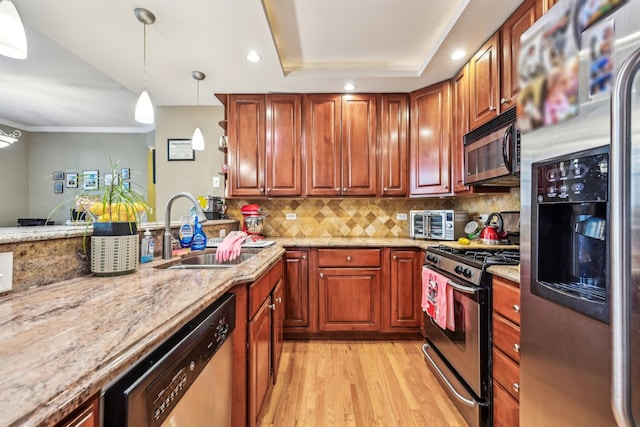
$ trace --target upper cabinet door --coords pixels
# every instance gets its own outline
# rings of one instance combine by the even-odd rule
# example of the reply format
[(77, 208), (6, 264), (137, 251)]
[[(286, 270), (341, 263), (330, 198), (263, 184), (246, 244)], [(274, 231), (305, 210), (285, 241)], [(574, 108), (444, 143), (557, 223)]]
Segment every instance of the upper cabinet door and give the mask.
[(502, 48), (502, 82), (500, 104), (501, 111), (506, 110), (516, 105), (516, 98), (519, 91), (518, 62), (520, 50), (520, 38), (523, 33), (534, 24), (536, 20), (542, 16), (542, 5), (541, 0), (526, 0), (508, 19), (501, 28)]
[(407, 95), (403, 94), (383, 94), (381, 98), (380, 119), (380, 152), (379, 173), (380, 177), (378, 195), (385, 196), (406, 197), (408, 192), (408, 152), (408, 125), (409, 121)]
[(469, 67), (468, 64), (452, 79), (452, 139), (451, 143), (452, 147), (452, 178), (455, 194), (469, 192), (469, 187), (464, 185), (464, 178), (465, 174), (464, 165), (464, 135), (469, 132)]
[(470, 69), (470, 129), (474, 129), (497, 116), (499, 108), (500, 78), (499, 49), (499, 33), (495, 33), (473, 57), (469, 63)]
[(450, 118), (451, 114), (450, 85), (448, 81), (413, 92), (410, 97), (410, 103), (411, 119), (410, 124), (411, 130), (410, 143), (411, 149), (410, 172), (410, 179), (411, 195), (421, 195), (450, 194)]
[(341, 131), (340, 125), (341, 115), (341, 99), (340, 95), (313, 94), (304, 96), (304, 129), (306, 165), (306, 194), (310, 196), (336, 196), (341, 194), (341, 147), (340, 143)]
[(228, 141), (229, 181), (229, 196), (233, 197), (244, 196), (265, 196), (265, 190), (264, 174), (265, 156), (265, 95), (230, 95), (229, 100)]
[(267, 105), (266, 132), (266, 194), (271, 197), (284, 196), (302, 196), (301, 129), (301, 95), (267, 95), (266, 99)]
[(342, 170), (342, 195), (349, 196), (376, 196), (377, 162), (376, 146), (377, 136), (376, 120), (377, 116), (376, 109), (376, 95), (343, 95), (342, 102), (341, 126), (342, 130), (341, 148)]

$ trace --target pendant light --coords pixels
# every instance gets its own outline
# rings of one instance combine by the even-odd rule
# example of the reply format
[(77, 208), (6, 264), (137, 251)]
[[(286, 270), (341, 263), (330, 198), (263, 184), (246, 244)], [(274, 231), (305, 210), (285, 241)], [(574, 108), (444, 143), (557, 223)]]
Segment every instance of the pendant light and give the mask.
[(146, 70), (146, 26), (155, 23), (155, 15), (143, 7), (134, 9), (134, 13), (137, 19), (144, 24), (143, 53), (144, 88), (137, 102), (135, 110), (135, 120), (141, 123), (150, 124), (154, 124), (154, 113), (153, 106), (147, 91)]
[[(201, 131), (198, 125), (197, 125), (192, 138), (192, 150), (204, 150), (205, 148), (204, 139)], [(199, 87), (200, 81), (205, 78), (205, 74), (199, 71), (193, 71), (191, 74), (193, 78), (197, 81), (197, 123), (199, 123)]]
[(9, 0), (0, 0), (0, 54), (9, 57), (17, 59), (25, 59), (27, 56), (27, 42), (24, 27), (15, 5)]

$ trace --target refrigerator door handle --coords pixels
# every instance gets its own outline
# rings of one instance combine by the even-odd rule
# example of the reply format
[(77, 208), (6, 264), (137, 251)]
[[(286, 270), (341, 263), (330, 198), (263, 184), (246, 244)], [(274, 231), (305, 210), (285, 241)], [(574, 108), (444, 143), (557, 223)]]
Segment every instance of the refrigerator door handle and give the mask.
[(618, 261), (618, 268), (610, 268), (611, 300), (612, 360), (612, 387), (611, 406), (619, 427), (635, 427), (631, 405), (631, 318), (631, 249), (630, 240), (626, 231), (631, 229), (629, 200), (631, 192), (630, 175), (631, 143), (631, 94), (634, 79), (640, 68), (640, 48), (631, 54), (621, 66), (616, 78), (611, 98), (611, 157), (610, 161), (611, 181), (610, 201), (611, 207), (610, 236), (610, 259)]

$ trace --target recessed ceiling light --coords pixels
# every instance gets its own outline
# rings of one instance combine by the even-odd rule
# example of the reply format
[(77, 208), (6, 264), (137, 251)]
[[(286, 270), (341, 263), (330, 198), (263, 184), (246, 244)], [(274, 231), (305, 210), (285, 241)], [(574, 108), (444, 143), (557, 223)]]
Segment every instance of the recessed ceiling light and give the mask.
[(256, 52), (255, 51), (251, 51), (247, 56), (247, 59), (251, 62), (258, 62), (261, 60), (261, 56)]
[(465, 56), (466, 55), (464, 50), (457, 50), (453, 52), (451, 56), (451, 59), (456, 60), (464, 58)]
[(349, 91), (353, 91), (356, 87), (353, 83), (348, 83), (344, 85), (344, 90)]

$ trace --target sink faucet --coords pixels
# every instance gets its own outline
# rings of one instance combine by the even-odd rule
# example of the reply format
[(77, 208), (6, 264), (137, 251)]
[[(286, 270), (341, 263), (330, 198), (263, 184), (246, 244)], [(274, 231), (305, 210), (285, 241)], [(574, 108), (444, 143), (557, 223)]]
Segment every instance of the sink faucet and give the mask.
[(203, 211), (195, 197), (189, 193), (185, 192), (178, 192), (169, 198), (166, 205), (164, 214), (165, 226), (163, 238), (163, 259), (172, 259), (172, 242), (170, 226), (171, 216), (171, 206), (176, 199), (180, 197), (187, 197), (193, 204), (200, 224), (206, 222), (206, 217)]

